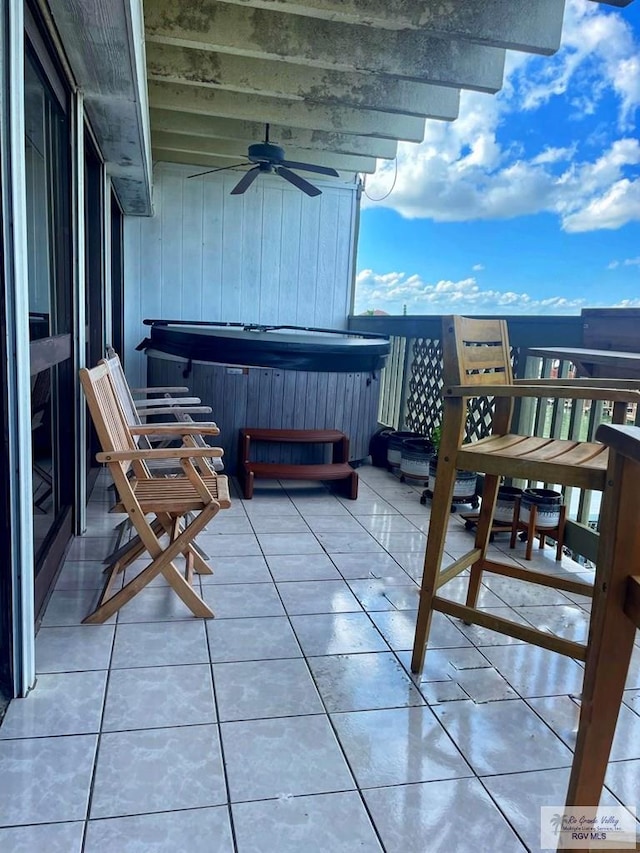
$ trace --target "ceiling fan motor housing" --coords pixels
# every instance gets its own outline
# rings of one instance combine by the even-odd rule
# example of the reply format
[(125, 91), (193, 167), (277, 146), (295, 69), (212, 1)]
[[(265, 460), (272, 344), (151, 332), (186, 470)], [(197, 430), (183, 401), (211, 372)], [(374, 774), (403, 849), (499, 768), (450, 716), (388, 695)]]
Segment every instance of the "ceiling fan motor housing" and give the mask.
[(263, 142), (250, 145), (248, 149), (248, 159), (252, 162), (258, 162), (262, 161), (277, 162), (284, 160), (285, 152), (283, 148), (273, 143), (267, 142)]

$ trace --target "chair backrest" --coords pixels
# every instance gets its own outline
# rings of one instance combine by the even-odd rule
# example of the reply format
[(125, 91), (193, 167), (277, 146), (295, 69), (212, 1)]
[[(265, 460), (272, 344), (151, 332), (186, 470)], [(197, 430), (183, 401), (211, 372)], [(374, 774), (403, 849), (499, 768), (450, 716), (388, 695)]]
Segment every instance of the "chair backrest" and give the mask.
[(442, 345), (443, 349), (443, 380), (445, 385), (508, 385), (513, 383), (510, 348), (506, 321), (500, 320), (467, 318), (458, 316), (443, 317)]
[[(91, 369), (84, 368), (79, 371), (79, 376), (95, 428), (102, 448), (104, 452), (114, 451), (137, 450), (137, 445), (131, 434), (115, 390), (108, 365), (102, 363)], [(131, 462), (118, 462), (117, 464), (125, 475), (131, 466)]]
[(139, 416), (120, 360), (118, 354), (111, 348), (107, 348), (107, 357), (99, 362), (106, 364), (109, 370), (116, 393), (119, 398), (121, 406), (128, 424), (132, 426), (141, 424), (141, 420)]

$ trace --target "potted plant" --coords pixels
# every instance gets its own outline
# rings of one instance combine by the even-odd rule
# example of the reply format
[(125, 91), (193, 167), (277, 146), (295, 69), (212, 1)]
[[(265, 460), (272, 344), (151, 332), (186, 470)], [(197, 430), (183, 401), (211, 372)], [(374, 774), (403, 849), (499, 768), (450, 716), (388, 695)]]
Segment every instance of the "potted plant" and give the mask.
[[(452, 499), (452, 511), (456, 510), (455, 505), (460, 503), (469, 504), (475, 509), (480, 505), (476, 490), (477, 484), (477, 473), (463, 470), (457, 470)], [(438, 454), (442, 436), (442, 427), (439, 423), (431, 432), (431, 441), (434, 446), (434, 452), (429, 464), (429, 484), (421, 498), (421, 503), (425, 503), (427, 497), (432, 498), (434, 493), (437, 472)]]

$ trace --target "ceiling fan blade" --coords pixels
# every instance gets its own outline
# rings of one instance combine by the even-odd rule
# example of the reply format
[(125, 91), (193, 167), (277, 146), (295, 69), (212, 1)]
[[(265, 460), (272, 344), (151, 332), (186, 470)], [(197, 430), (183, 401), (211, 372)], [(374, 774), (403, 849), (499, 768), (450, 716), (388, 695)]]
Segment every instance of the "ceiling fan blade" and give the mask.
[(236, 194), (234, 195), (243, 194), (248, 189), (258, 176), (260, 170), (260, 166), (255, 166), (244, 174), (236, 186), (232, 189), (230, 194)]
[(314, 197), (321, 194), (321, 190), (314, 186), (303, 178), (288, 169), (284, 167), (279, 166), (275, 168), (275, 172), (286, 180), (309, 196)]
[(278, 164), (285, 167), (307, 171), (329, 176), (338, 177), (339, 173), (333, 168), (316, 165), (285, 160), (283, 160)]
[(188, 178), (193, 178), (198, 177), (217, 172), (240, 167), (240, 166), (251, 165), (250, 163), (245, 161), (245, 162), (230, 165), (209, 170), (192, 175), (189, 175)]

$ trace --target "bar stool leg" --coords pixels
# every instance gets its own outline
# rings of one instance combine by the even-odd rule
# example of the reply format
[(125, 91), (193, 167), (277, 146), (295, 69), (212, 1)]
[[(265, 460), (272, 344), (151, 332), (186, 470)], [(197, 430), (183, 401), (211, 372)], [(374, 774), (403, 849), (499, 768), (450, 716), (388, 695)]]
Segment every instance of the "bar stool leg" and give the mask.
[(637, 485), (640, 474), (640, 463), (615, 454), (609, 463), (601, 517), (601, 528), (591, 620), (585, 664), (585, 671), (579, 727), (566, 804), (570, 806), (595, 807), (599, 803), (634, 644), (636, 622), (625, 608), (630, 576), (640, 571), (640, 513), (638, 509)]
[(446, 399), (444, 403), (442, 438), (439, 450), (437, 473), (433, 497), (418, 610), (411, 664), (412, 673), (420, 672), (423, 666), (432, 615), (432, 602), (437, 589), (455, 483), (457, 450), (463, 436), (466, 418), (466, 408), (461, 399), (450, 400)]
[(471, 607), (476, 607), (478, 595), (483, 573), (483, 566), (490, 539), (496, 500), (500, 483), (500, 476), (487, 474), (484, 481), (482, 501), (478, 522), (475, 541), (475, 547), (481, 549), (481, 556), (471, 567), (470, 579), (467, 593), (466, 606)]

